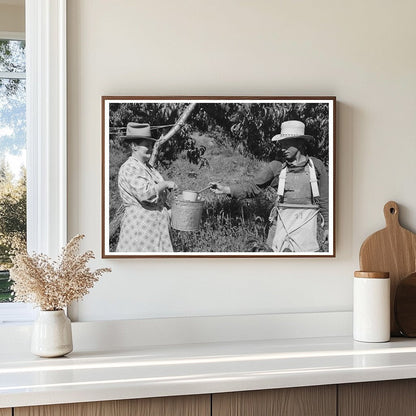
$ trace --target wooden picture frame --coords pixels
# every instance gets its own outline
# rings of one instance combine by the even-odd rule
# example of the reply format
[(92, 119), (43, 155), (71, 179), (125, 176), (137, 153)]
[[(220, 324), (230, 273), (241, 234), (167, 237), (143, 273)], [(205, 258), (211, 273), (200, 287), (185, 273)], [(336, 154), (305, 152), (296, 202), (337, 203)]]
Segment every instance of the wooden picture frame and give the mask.
[[(276, 96), (246, 97), (166, 96), (102, 96), (102, 258), (184, 257), (335, 257), (335, 144), (336, 98), (331, 96), (280, 97)], [(184, 191), (201, 191), (195, 195)]]

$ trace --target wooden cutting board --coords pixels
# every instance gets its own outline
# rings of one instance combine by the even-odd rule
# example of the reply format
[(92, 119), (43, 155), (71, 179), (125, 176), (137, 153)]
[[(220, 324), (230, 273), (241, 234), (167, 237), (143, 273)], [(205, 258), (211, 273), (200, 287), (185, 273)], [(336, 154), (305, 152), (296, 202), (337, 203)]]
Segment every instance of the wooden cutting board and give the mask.
[(416, 234), (402, 227), (399, 221), (399, 208), (397, 202), (391, 201), (385, 204), (384, 209), (384, 214), (386, 222), (386, 228), (376, 232), (368, 237), (362, 244), (359, 257), (360, 267), (361, 271), (381, 271), (390, 273), (391, 287), (391, 292), (390, 296), (391, 300), (391, 336), (397, 336), (401, 334), (394, 318), (394, 303), (397, 286), (401, 280), (416, 270)]
[(395, 301), (395, 306), (394, 304), (396, 322), (402, 334), (408, 337), (416, 337), (416, 271), (400, 281), (396, 290)]

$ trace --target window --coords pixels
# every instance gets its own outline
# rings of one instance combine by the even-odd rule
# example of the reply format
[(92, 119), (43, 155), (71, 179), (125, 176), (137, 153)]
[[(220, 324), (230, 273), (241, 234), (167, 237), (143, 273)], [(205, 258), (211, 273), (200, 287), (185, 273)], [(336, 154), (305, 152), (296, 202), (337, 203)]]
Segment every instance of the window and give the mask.
[[(27, 155), (26, 153), (27, 185), (27, 246), (29, 251), (42, 252), (54, 258), (66, 242), (66, 37), (66, 0), (25, 0), (26, 40), (26, 70), (27, 74), (26, 95)], [(0, 324), (5, 322), (28, 321), (32, 319), (34, 314), (31, 305), (12, 303), (0, 303)], [(0, 38), (11, 39), (11, 37), (0, 33)], [(12, 76), (22, 77), (21, 73)], [(19, 78), (25, 83), (24, 78)]]
[(11, 265), (10, 258), (12, 247), (17, 244), (26, 244), (26, 67), (25, 44), (22, 34), (0, 34), (0, 303), (12, 302), (8, 269)]
[(0, 33), (0, 323), (9, 322), (26, 321), (32, 319), (33, 313), (31, 305), (19, 304), (11, 304), (11, 294), (8, 267), (10, 267), (10, 254), (11, 246), (19, 241), (22, 245), (26, 243), (26, 103), (26, 52), (24, 34), (20, 33)]

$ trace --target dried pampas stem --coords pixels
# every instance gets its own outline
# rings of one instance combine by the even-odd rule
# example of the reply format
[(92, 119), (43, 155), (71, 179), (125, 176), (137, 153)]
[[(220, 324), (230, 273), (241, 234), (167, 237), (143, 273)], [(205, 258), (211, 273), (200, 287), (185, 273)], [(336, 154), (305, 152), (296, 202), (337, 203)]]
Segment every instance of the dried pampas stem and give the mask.
[(87, 267), (87, 262), (94, 257), (93, 251), (88, 251), (83, 254), (79, 254), (79, 244), (85, 235), (76, 235), (63, 249), (58, 261), (54, 261), (44, 254), (35, 254), (29, 255), (26, 250), (17, 253), (12, 260), (13, 266), (10, 272), (10, 278), (13, 282), (12, 289), (15, 294), (14, 302), (23, 302), (34, 303), (43, 310), (59, 310), (69, 305), (72, 301), (80, 299), (86, 295), (103, 273), (110, 272), (111, 268), (103, 268), (92, 271)]

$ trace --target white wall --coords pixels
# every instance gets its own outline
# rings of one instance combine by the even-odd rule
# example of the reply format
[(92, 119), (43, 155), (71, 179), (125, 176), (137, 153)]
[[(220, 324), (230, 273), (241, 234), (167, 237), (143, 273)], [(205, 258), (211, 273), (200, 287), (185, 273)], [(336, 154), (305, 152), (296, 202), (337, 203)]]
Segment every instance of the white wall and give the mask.
[(385, 0), (352, 0), (348, 2), (329, 0), (270, 1), (266, 0), (178, 0), (174, 1), (98, 0), (69, 0), (68, 5), (68, 43), (69, 237), (79, 232), (87, 234), (83, 248), (91, 248), (100, 258), (101, 230), (100, 214), (101, 204), (101, 113), (100, 96), (105, 95), (334, 95), (338, 98), (337, 121), (337, 187), (336, 198), (337, 256), (333, 259), (138, 259), (97, 260), (94, 265), (112, 266), (112, 274), (106, 275), (72, 313), (75, 319), (89, 320), (233, 314), (278, 313), (352, 310), (352, 272), (358, 268), (359, 247), (366, 236), (384, 226), (383, 206), (389, 199), (400, 203), (402, 224), (416, 231), (416, 143), (416, 26), (414, 22), (416, 3), (412, 0), (393, 2)]

